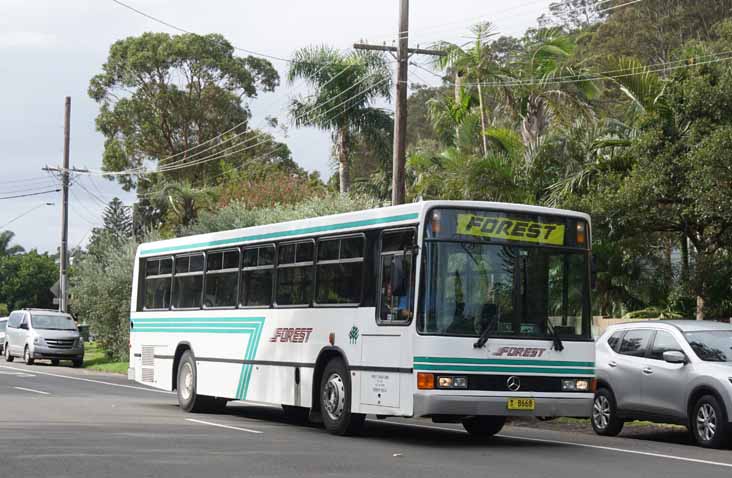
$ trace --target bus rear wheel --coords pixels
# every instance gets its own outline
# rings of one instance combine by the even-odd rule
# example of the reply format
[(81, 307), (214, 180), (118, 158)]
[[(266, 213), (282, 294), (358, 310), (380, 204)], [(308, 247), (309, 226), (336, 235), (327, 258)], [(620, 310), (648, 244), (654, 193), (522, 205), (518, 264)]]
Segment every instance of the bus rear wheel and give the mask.
[(506, 420), (506, 416), (474, 416), (463, 420), (462, 425), (470, 435), (478, 439), (487, 439), (495, 435), (500, 432), (504, 425)]
[(362, 430), (366, 415), (351, 412), (352, 399), (350, 378), (343, 359), (336, 358), (329, 361), (324, 370), (320, 386), (320, 410), (325, 428), (332, 434), (341, 435), (353, 435), (358, 433)]
[(197, 392), (197, 371), (195, 361), (190, 351), (185, 351), (182, 356), (179, 365), (177, 373), (177, 395), (180, 408), (186, 412), (197, 413), (209, 412), (222, 410), (226, 405), (227, 401), (221, 398), (199, 395)]

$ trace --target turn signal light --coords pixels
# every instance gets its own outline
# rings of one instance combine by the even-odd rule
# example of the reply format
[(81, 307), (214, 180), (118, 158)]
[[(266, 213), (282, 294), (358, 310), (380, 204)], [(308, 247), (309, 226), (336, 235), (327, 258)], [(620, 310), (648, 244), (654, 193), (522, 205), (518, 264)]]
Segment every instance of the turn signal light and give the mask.
[(582, 245), (586, 244), (586, 226), (584, 222), (578, 222), (577, 225), (576, 242), (578, 245)]
[(418, 389), (423, 390), (429, 390), (435, 388), (435, 382), (434, 375), (430, 373), (418, 373), (417, 377), (418, 381)]

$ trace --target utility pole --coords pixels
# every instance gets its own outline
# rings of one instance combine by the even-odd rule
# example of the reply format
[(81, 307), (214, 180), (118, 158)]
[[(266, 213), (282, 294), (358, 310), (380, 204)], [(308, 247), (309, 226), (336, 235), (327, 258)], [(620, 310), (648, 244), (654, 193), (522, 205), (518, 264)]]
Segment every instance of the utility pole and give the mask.
[(65, 101), (64, 130), (64, 148), (63, 167), (59, 168), (50, 168), (47, 166), (41, 169), (48, 172), (60, 172), (62, 184), (61, 236), (60, 259), (60, 273), (59, 286), (60, 291), (59, 306), (59, 311), (66, 313), (68, 310), (68, 215), (68, 201), (70, 181), (70, 172), (89, 172), (85, 170), (70, 169), (70, 128), (71, 98), (66, 96)]
[(379, 46), (360, 43), (354, 44), (354, 49), (385, 51), (393, 53), (398, 63), (395, 102), (394, 135), (393, 152), (392, 205), (403, 204), (405, 199), (405, 170), (406, 148), (407, 112), (407, 96), (409, 59), (412, 54), (418, 54), (436, 56), (445, 56), (445, 52), (433, 50), (413, 49), (409, 48), (409, 0), (400, 0), (399, 30), (398, 47)]

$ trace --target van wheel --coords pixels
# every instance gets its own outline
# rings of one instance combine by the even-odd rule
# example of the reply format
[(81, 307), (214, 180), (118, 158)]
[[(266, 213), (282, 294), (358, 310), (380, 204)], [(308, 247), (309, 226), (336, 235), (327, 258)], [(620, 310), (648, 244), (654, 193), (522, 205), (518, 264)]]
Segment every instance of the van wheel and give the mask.
[(34, 364), (34, 360), (32, 357), (28, 346), (26, 346), (24, 352), (24, 360), (27, 365), (32, 365)]
[(75, 368), (81, 368), (83, 365), (83, 357), (80, 358), (72, 360), (72, 367)]
[(467, 432), (473, 437), (477, 439), (487, 439), (495, 435), (500, 432), (504, 425), (506, 420), (506, 416), (475, 416), (465, 419), (462, 423)]
[(320, 409), (324, 425), (327, 431), (336, 435), (351, 435), (359, 433), (363, 427), (366, 415), (351, 412), (352, 399), (350, 378), (344, 362), (338, 357), (328, 362), (323, 373), (320, 386)]
[(4, 357), (6, 362), (13, 362), (14, 358), (11, 354), (9, 349), (9, 345), (6, 343), (4, 347)]
[(729, 428), (725, 411), (717, 399), (711, 395), (704, 395), (696, 403), (693, 410), (693, 414), (690, 418), (691, 431), (697, 443), (701, 446), (707, 448), (722, 448), (729, 442)]
[(596, 392), (593, 403), (593, 407), (591, 420), (594, 431), (599, 435), (606, 436), (617, 436), (624, 426), (624, 422), (618, 418), (616, 404), (614, 396), (610, 390), (606, 388), (600, 388)]

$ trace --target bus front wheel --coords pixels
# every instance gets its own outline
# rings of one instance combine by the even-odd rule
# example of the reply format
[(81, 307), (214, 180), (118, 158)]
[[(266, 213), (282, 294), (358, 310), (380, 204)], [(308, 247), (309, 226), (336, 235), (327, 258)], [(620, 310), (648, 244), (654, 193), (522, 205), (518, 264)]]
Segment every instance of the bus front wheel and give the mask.
[(500, 432), (504, 425), (506, 420), (506, 416), (473, 416), (475, 417), (466, 418), (462, 423), (467, 432), (472, 436), (479, 439), (486, 439), (491, 437)]
[(197, 373), (196, 364), (191, 351), (185, 351), (182, 356), (179, 365), (177, 373), (177, 395), (180, 408), (187, 412), (196, 413), (216, 411), (223, 409), (226, 405), (226, 400), (197, 394)]
[(350, 435), (357, 434), (362, 429), (365, 419), (365, 415), (351, 412), (352, 399), (350, 378), (343, 359), (336, 358), (329, 361), (324, 370), (320, 386), (320, 410), (325, 428), (331, 433), (338, 435)]

